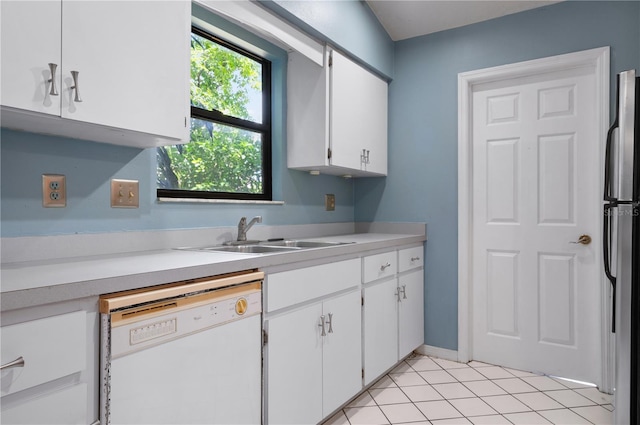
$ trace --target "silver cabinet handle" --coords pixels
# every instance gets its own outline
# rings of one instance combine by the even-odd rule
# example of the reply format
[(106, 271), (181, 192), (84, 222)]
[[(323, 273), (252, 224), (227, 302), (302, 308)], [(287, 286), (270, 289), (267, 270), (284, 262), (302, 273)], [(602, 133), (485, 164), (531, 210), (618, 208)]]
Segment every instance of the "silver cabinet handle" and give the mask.
[(403, 296), (403, 299), (407, 299), (406, 292), (406, 285), (402, 285), (401, 290), (399, 288), (399, 292), (402, 292)]
[(11, 368), (18, 367), (24, 367), (25, 363), (25, 362), (22, 356), (18, 357), (20, 358), (15, 359), (15, 360), (0, 366), (0, 371)]
[(71, 88), (73, 91), (75, 88), (75, 92), (74, 101), (77, 102), (82, 102), (79, 91), (79, 86), (78, 81), (79, 71), (71, 71), (72, 76), (74, 83), (74, 84)]
[(321, 323), (317, 325), (322, 328), (321, 336), (326, 336), (325, 323), (325, 316), (323, 315), (320, 316), (321, 322)]
[(411, 257), (410, 262), (411, 260), (411, 262), (420, 260), (420, 257)]
[(329, 333), (333, 333), (332, 324), (332, 319), (333, 315), (332, 313), (328, 313), (328, 317), (329, 319), (327, 323), (329, 326), (328, 334)]
[(381, 271), (385, 271), (387, 268), (391, 266), (391, 264), (387, 262), (386, 264), (382, 265), (381, 265), (380, 269)]
[(54, 63), (49, 63), (48, 65), (50, 70), (51, 76), (51, 77), (47, 82), (51, 83), (49, 94), (53, 96), (57, 96), (59, 94), (56, 87), (56, 78), (55, 76), (57, 68), (58, 65)]

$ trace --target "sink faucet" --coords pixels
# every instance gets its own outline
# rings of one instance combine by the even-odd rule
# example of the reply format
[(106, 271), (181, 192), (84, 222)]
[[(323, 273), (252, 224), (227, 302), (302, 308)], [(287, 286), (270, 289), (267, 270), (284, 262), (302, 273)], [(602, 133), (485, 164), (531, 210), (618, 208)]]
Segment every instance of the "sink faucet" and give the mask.
[(246, 241), (247, 239), (246, 233), (256, 222), (261, 224), (262, 220), (262, 216), (255, 216), (248, 224), (245, 216), (241, 218), (238, 224), (238, 234), (237, 241)]

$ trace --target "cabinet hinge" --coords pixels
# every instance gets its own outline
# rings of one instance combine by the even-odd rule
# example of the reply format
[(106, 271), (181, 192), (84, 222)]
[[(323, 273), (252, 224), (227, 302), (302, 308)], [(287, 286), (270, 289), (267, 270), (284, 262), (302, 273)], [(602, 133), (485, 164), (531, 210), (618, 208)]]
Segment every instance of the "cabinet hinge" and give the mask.
[(266, 330), (263, 329), (262, 334), (263, 338), (262, 345), (265, 346), (267, 344), (268, 340), (268, 335), (266, 331)]
[(363, 369), (362, 367), (361, 374), (361, 375), (364, 380), (365, 374), (364, 367)]
[(328, 62), (328, 66), (331, 67), (333, 66), (333, 58), (332, 53), (330, 53)]
[(361, 305), (364, 306), (364, 297), (361, 297)]
[(184, 117), (184, 125), (186, 129), (187, 126), (187, 117)]
[(332, 157), (332, 152), (331, 148), (328, 148), (328, 159), (331, 159)]

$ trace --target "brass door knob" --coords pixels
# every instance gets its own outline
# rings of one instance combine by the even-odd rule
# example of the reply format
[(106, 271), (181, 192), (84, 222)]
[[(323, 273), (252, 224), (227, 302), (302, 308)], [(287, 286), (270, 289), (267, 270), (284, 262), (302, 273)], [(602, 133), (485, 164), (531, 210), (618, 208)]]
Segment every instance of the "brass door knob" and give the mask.
[(577, 241), (574, 241), (570, 243), (577, 244), (588, 245), (592, 242), (592, 238), (588, 235), (586, 234), (584, 234), (580, 236)]

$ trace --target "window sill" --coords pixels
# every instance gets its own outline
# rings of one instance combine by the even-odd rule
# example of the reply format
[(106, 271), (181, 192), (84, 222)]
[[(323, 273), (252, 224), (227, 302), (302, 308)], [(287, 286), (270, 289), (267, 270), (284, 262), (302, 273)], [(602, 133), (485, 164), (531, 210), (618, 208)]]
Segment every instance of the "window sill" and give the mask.
[(176, 198), (160, 197), (156, 199), (158, 203), (194, 203), (198, 204), (202, 203), (217, 204), (248, 204), (273, 205), (283, 205), (286, 203), (283, 201), (249, 200), (221, 199), (188, 198)]

